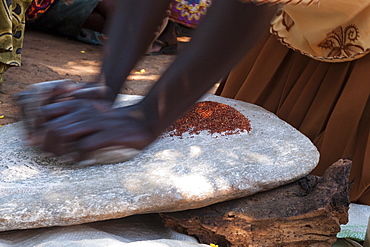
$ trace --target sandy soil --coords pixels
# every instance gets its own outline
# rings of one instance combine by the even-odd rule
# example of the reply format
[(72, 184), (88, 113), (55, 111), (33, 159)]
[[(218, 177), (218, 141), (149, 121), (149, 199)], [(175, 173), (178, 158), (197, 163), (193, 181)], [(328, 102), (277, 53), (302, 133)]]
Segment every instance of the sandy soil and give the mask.
[[(11, 67), (5, 74), (5, 81), (0, 88), (0, 125), (3, 125), (19, 121), (18, 109), (13, 100), (13, 95), (26, 89), (31, 84), (46, 81), (69, 78), (78, 81), (94, 81), (99, 71), (100, 61), (102, 50), (102, 46), (95, 46), (64, 38), (34, 31), (26, 30), (24, 45), (22, 55), (22, 67)], [(164, 55), (158, 56), (145, 56), (142, 60), (132, 72), (121, 93), (143, 95), (149, 89), (167, 67), (173, 60), (176, 56)], [(187, 43), (180, 43), (179, 49)]]

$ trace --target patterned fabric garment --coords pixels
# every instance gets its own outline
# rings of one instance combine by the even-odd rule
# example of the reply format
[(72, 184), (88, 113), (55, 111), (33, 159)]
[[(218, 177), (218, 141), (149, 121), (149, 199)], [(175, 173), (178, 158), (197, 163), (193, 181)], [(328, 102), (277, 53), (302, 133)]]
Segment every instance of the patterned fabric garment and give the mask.
[(370, 0), (358, 0), (354, 1), (340, 0), (321, 0), (319, 4), (312, 4), (309, 6), (286, 4), (278, 13), (272, 24), (271, 31), (280, 41), (280, 42), (288, 47), (314, 59), (329, 62), (339, 62), (350, 61), (361, 57), (370, 52)]
[(312, 173), (322, 176), (329, 166), (341, 158), (349, 158), (353, 162), (349, 179), (353, 183), (350, 194), (351, 201), (362, 204), (370, 205), (370, 138), (369, 134), (370, 112), (370, 84), (366, 78), (370, 78), (370, 53), (353, 61), (333, 63), (317, 60), (293, 50), (283, 45), (272, 35), (266, 29), (266, 36), (257, 44), (253, 50), (246, 55), (230, 73), (222, 88), (218, 88), (218, 95), (239, 100), (258, 105), (274, 113), (280, 118), (294, 127), (309, 138), (318, 149), (320, 153), (320, 162)]
[(21, 60), (21, 52), (23, 44), (24, 33), (25, 23), (25, 12), (32, 0), (0, 0), (0, 67), (0, 86), (3, 80), (2, 74), (6, 71), (8, 67), (13, 66), (20, 66)]
[(27, 20), (33, 20), (39, 18), (39, 16), (46, 12), (55, 1), (56, 0), (33, 0), (27, 11), (27, 15), (26, 16)]
[[(28, 27), (40, 30), (49, 33), (53, 33), (74, 39), (80, 34), (83, 25), (88, 17), (93, 11), (96, 7), (100, 0), (38, 0), (39, 5), (34, 9), (35, 11), (30, 10), (27, 14), (27, 23)], [(52, 1), (54, 2), (50, 5), (48, 5)], [(30, 9), (31, 9), (35, 6), (33, 5)]]
[(199, 23), (203, 17), (207, 12), (208, 8), (212, 5), (212, 0), (172, 0), (172, 6), (170, 19), (175, 22), (191, 28), (195, 28)]
[(244, 3), (248, 3), (252, 2), (256, 4), (266, 4), (264, 3), (273, 4), (282, 4), (299, 5), (306, 5), (304, 6), (312, 5), (312, 4), (316, 5), (320, 3), (320, 0), (239, 0)]
[(353, 161), (349, 180), (352, 184), (350, 194), (351, 201), (356, 203), (370, 205), (370, 140), (369, 136), (370, 108), (370, 84), (366, 78), (370, 78), (370, 0), (321, 0), (318, 4), (313, 3), (309, 5), (289, 3), (283, 4), (272, 21), (271, 31), (272, 35), (266, 31), (266, 35), (239, 63), (231, 72), (218, 90), (219, 95), (259, 105), (272, 112), (307, 136), (316, 146), (320, 152), (320, 162), (312, 173), (322, 176), (329, 166), (339, 159), (348, 158)]

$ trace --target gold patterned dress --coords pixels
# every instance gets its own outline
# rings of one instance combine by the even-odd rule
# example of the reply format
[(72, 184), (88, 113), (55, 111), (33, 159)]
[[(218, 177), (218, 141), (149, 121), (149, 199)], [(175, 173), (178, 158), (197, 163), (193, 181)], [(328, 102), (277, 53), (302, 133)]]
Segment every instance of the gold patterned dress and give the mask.
[[(321, 156), (320, 161), (313, 174), (322, 175), (329, 166), (339, 159), (348, 157), (353, 162), (350, 179), (354, 181), (350, 195), (351, 201), (364, 204), (370, 205), (370, 139), (369, 135), (370, 115), (370, 0), (345, 1), (341, 0), (320, 0), (315, 1), (288, 1), (281, 7), (272, 21), (270, 32), (266, 30), (266, 34), (258, 45), (243, 58), (221, 85), (217, 93), (222, 96), (241, 100), (259, 105), (272, 112), (299, 130), (311, 139), (320, 151)], [(262, 0), (253, 2), (267, 2)]]
[(21, 52), (23, 44), (25, 24), (25, 12), (32, 1), (33, 0), (0, 0), (0, 86), (3, 81), (3, 73), (11, 66), (20, 66), (21, 62)]

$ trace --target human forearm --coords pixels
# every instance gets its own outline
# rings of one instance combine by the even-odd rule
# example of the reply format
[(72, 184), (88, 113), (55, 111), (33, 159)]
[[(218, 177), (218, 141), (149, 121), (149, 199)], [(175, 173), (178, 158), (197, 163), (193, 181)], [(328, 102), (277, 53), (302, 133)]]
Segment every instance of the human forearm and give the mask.
[(206, 16), (194, 34), (191, 41), (152, 89), (145, 98), (141, 104), (146, 110), (147, 118), (156, 134), (162, 131), (176, 119), (180, 116), (217, 82), (222, 76), (226, 75), (245, 53), (251, 49), (259, 39), (261, 34), (268, 28), (269, 21), (272, 17), (275, 11), (275, 7), (263, 6), (257, 6), (253, 4), (242, 4), (237, 0), (219, 0), (214, 2)]
[(149, 0), (117, 0), (117, 7), (108, 27), (109, 40), (104, 50), (103, 62), (99, 81), (108, 86), (112, 90), (115, 97), (119, 92), (121, 87), (130, 73), (138, 61), (144, 54), (152, 41), (153, 41), (156, 30), (164, 17), (171, 0), (159, 0), (155, 1)]

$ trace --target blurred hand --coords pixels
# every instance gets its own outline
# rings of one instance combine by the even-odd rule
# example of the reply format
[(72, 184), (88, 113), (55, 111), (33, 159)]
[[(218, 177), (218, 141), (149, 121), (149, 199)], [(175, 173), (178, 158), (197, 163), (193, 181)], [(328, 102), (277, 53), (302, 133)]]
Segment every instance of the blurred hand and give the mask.
[(41, 147), (43, 151), (59, 156), (66, 156), (75, 161), (81, 161), (86, 159), (90, 153), (100, 149), (113, 146), (123, 148), (131, 148), (141, 150), (145, 148), (155, 140), (157, 136), (153, 135), (150, 130), (148, 124), (144, 115), (138, 104), (126, 107), (118, 108), (112, 108), (111, 104), (108, 100), (76, 99), (47, 105), (40, 108), (40, 112), (43, 117), (43, 121), (39, 126), (42, 132), (39, 132), (42, 145)]
[(40, 138), (35, 138), (40, 136), (40, 126), (43, 121), (44, 116), (40, 112), (40, 107), (58, 102), (63, 102), (75, 99), (105, 99), (113, 104), (114, 97), (108, 87), (95, 83), (89, 83), (85, 82), (77, 83), (68, 79), (60, 80), (38, 83), (31, 86), (29, 90), (20, 93), (16, 95), (16, 100), (20, 108), (21, 116), (26, 132), (27, 140), (29, 145), (40, 145), (41, 141)]

